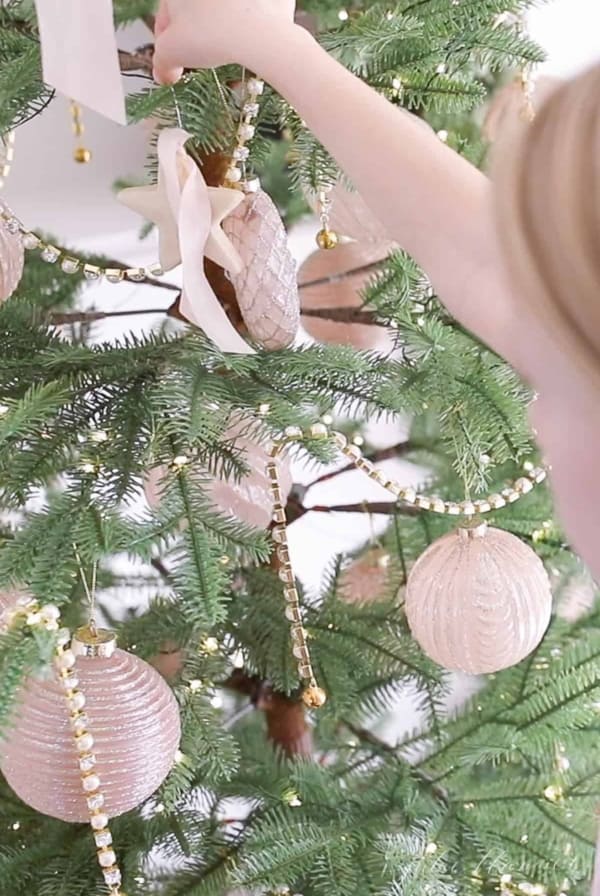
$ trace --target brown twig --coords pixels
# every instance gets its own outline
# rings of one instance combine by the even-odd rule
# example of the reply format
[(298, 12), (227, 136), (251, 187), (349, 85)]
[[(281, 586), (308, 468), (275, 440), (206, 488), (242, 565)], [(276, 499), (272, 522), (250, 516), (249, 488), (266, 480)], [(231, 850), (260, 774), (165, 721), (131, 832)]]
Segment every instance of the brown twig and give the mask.
[[(376, 736), (373, 732), (365, 728), (362, 728), (346, 720), (344, 723), (349, 730), (361, 741), (368, 744), (377, 752), (390, 755), (400, 760), (397, 748)], [(411, 770), (413, 775), (432, 792), (435, 797), (440, 800), (443, 804), (447, 805), (449, 801), (449, 796), (447, 791), (436, 783), (429, 775), (420, 769), (412, 767)]]
[[(415, 445), (409, 440), (404, 441), (388, 447), (370, 452), (363, 455), (370, 461), (376, 463), (406, 455)], [(330, 480), (347, 472), (355, 471), (357, 466), (352, 462), (349, 463), (338, 469), (323, 474), (305, 486), (305, 492), (317, 485)]]
[(119, 49), (118, 51), (119, 63), (121, 71), (125, 73), (137, 71), (142, 71), (147, 74), (152, 74), (152, 62), (154, 50), (153, 45), (145, 45), (131, 52)]
[(242, 670), (235, 670), (222, 686), (248, 696), (256, 708), (264, 712), (269, 740), (283, 751), (286, 756), (311, 756), (313, 751), (312, 730), (306, 718), (304, 706), (300, 699), (290, 697), (274, 690), (271, 684), (257, 676), (251, 676)]
[(342, 281), (349, 277), (374, 272), (386, 261), (386, 258), (350, 269), (339, 274), (336, 274), (299, 283), (299, 289), (301, 291), (310, 288)]
[(167, 314), (169, 308), (146, 308), (144, 309), (135, 309), (115, 311), (110, 312), (100, 311), (65, 312), (66, 313), (55, 312), (50, 315), (50, 320), (52, 324), (57, 325), (80, 323), (88, 323), (109, 318), (143, 315), (158, 314)]
[(351, 306), (343, 307), (312, 308), (301, 308), (301, 315), (305, 317), (311, 317), (324, 319), (339, 322), (378, 326), (384, 326), (382, 320), (377, 318), (374, 312)]
[(352, 513), (373, 514), (394, 515), (400, 508), (403, 515), (415, 516), (420, 513), (420, 509), (416, 507), (399, 505), (397, 502), (362, 502), (349, 504), (333, 505), (313, 505), (304, 508), (304, 512), (333, 513)]

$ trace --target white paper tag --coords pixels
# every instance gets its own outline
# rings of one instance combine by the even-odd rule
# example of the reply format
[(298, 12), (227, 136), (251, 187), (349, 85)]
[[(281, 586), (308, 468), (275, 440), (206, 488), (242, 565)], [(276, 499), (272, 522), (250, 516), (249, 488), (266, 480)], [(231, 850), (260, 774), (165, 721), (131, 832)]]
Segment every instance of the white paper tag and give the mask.
[(43, 76), (45, 82), (64, 95), (121, 124), (126, 124), (124, 93), (119, 64), (113, 17), (112, 0), (35, 0), (41, 40)]

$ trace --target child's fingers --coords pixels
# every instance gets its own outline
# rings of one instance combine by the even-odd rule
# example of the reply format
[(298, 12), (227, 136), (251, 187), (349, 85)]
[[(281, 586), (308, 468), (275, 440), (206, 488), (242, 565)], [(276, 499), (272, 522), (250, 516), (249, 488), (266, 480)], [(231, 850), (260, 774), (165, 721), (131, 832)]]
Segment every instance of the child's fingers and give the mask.
[(160, 0), (160, 4), (155, 16), (154, 29), (155, 39), (166, 30), (170, 22), (169, 5), (168, 0)]
[(175, 27), (167, 23), (163, 30), (159, 31), (157, 22), (155, 46), (153, 61), (153, 75), (158, 84), (174, 84), (180, 79), (183, 73), (183, 67), (178, 64), (177, 41), (177, 31)]

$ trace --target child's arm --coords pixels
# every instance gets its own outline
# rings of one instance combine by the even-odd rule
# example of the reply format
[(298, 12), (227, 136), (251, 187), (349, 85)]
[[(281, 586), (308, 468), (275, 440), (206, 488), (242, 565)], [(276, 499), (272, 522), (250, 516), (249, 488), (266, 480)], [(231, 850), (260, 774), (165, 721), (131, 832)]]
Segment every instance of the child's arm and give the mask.
[(504, 278), (491, 207), (491, 187), (488, 179), (420, 124), (388, 102), (330, 57), (305, 30), (291, 23), (292, 3), (284, 0), (163, 0), (157, 31), (155, 71), (161, 81), (178, 77), (177, 66), (204, 67), (236, 61), (257, 72), (285, 97), (338, 162), (395, 239), (423, 268), (451, 313), (489, 345), (519, 366), (520, 354), (515, 343), (511, 295)]

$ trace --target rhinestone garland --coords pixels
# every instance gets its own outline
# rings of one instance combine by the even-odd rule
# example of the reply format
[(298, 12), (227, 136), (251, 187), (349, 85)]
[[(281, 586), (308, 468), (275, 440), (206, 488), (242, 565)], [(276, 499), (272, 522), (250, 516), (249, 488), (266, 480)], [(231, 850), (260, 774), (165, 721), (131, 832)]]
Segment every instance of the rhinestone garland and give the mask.
[(283, 583), (286, 604), (285, 615), (289, 621), (293, 655), (297, 661), (299, 678), (306, 684), (302, 699), (308, 707), (317, 708), (325, 703), (326, 693), (318, 686), (312, 665), (307, 639), (307, 633), (303, 626), (298, 592), (295, 585), (294, 571), (290, 560), (284, 499), (281, 491), (277, 459), (288, 443), (312, 439), (329, 440), (360, 470), (387, 490), (400, 502), (426, 511), (453, 516), (475, 517), (499, 509), (518, 500), (547, 478), (547, 471), (542, 467), (527, 462), (524, 466), (524, 475), (505, 488), (482, 499), (455, 502), (417, 492), (414, 488), (403, 486), (364, 457), (359, 447), (349, 443), (345, 435), (330, 429), (325, 423), (315, 423), (305, 431), (295, 426), (287, 427), (282, 436), (274, 440), (269, 450), (271, 459), (267, 465), (273, 503), (273, 526), (271, 534), (276, 546), (276, 556), (279, 577)]
[(102, 267), (88, 263), (73, 255), (69, 255), (62, 249), (44, 241), (34, 232), (29, 230), (5, 203), (0, 203), (0, 217), (3, 225), (11, 234), (20, 234), (22, 239), (24, 248), (29, 251), (39, 251), (41, 259), (49, 264), (55, 264), (59, 262), (59, 266), (64, 273), (69, 274), (83, 273), (84, 278), (89, 281), (99, 281), (104, 277), (109, 283), (118, 283), (124, 281), (142, 282), (148, 278), (160, 277), (164, 272), (159, 263), (155, 263), (144, 267), (122, 268), (114, 267)]
[[(0, 219), (10, 233), (21, 235), (24, 248), (29, 251), (38, 251), (42, 260), (49, 264), (58, 264), (63, 273), (70, 274), (82, 273), (87, 281), (98, 281), (104, 278), (110, 283), (116, 284), (123, 281), (142, 282), (147, 279), (159, 277), (165, 274), (160, 264), (156, 263), (142, 267), (125, 268), (115, 267), (104, 267), (91, 264), (45, 241), (33, 231), (29, 230), (11, 209), (4, 203), (0, 203)], [(249, 157), (249, 149), (246, 144), (253, 138), (256, 130), (254, 121), (259, 111), (258, 97), (264, 92), (264, 81), (252, 76), (247, 82), (241, 117), (237, 132), (237, 139), (231, 162), (226, 174), (225, 186), (241, 188), (246, 192), (256, 192), (260, 186), (259, 178), (247, 178), (246, 163)], [(14, 131), (10, 131), (2, 138), (5, 146), (4, 157), (4, 164), (0, 165), (0, 189), (10, 171), (14, 155)]]
[(40, 606), (35, 599), (24, 595), (18, 599), (16, 606), (4, 611), (1, 619), (2, 627), (9, 627), (18, 619), (23, 619), (29, 627), (57, 633), (54, 662), (56, 674), (63, 689), (78, 757), (83, 792), (85, 796), (90, 816), (90, 822), (97, 850), (97, 859), (111, 896), (127, 896), (120, 888), (122, 876), (114, 850), (108, 815), (103, 811), (104, 803), (100, 779), (95, 770), (96, 758), (93, 753), (94, 739), (89, 730), (89, 721), (84, 711), (86, 700), (75, 671), (76, 657), (71, 648), (71, 634), (68, 629), (59, 627), (60, 609), (52, 604)]

